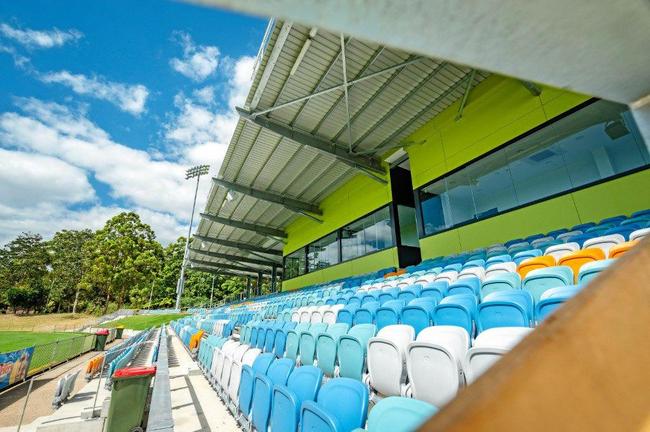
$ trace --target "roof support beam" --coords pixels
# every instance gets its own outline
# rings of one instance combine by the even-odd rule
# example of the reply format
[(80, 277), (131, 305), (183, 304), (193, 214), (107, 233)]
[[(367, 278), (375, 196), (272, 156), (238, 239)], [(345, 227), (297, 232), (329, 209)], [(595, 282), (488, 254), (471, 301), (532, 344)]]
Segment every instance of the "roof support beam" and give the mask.
[(476, 72), (476, 69), (472, 69), (467, 79), (466, 87), (461, 100), (457, 114), (455, 118), (456, 122), (462, 118), (463, 112), (467, 102), (472, 86)]
[(292, 140), (299, 144), (314, 148), (322, 152), (333, 156), (342, 162), (352, 167), (377, 176), (385, 177), (385, 171), (378, 160), (372, 157), (356, 155), (349, 152), (346, 149), (307, 132), (297, 130), (289, 126), (264, 117), (254, 117), (248, 112), (240, 108), (237, 108), (238, 113), (245, 119), (256, 124), (281, 136)]
[(245, 274), (222, 270), (217, 268), (206, 267), (200, 266), (194, 266), (190, 268), (196, 271), (200, 271), (216, 275), (232, 276), (237, 277), (246, 277), (249, 275)]
[(534, 96), (540, 96), (542, 92), (542, 89), (536, 84), (530, 81), (522, 80), (520, 80), (521, 84)]
[(322, 212), (318, 206), (304, 201), (289, 197), (276, 193), (252, 188), (217, 178), (212, 178), (213, 182), (230, 190), (244, 194), (255, 198), (274, 203), (279, 204), (292, 211), (303, 214), (307, 212), (319, 215), (322, 215)]
[(278, 265), (277, 262), (260, 259), (251, 258), (229, 254), (206, 251), (194, 248), (190, 248), (190, 252), (193, 252), (201, 255), (233, 261), (258, 265), (275, 267), (274, 266)]
[(252, 273), (259, 273), (270, 274), (272, 269), (260, 269), (249, 267), (240, 266), (232, 264), (228, 264), (219, 262), (213, 262), (195, 259), (190, 259), (190, 262), (195, 264), (199, 266), (208, 267), (217, 267), (223, 269), (237, 271)]
[(282, 230), (263, 225), (259, 225), (247, 222), (234, 220), (232, 219), (206, 213), (201, 213), (201, 217), (211, 221), (236, 228), (254, 232), (261, 235), (285, 239), (287, 238), (287, 234)]
[(210, 243), (218, 244), (223, 246), (241, 250), (245, 250), (251, 252), (257, 252), (271, 255), (275, 256), (282, 257), (283, 255), (282, 251), (278, 250), (270, 249), (266, 248), (256, 245), (246, 243), (227, 240), (214, 237), (205, 236), (194, 234), (193, 237), (203, 242)]
[(254, 117), (258, 116), (308, 100), (312, 98), (324, 95), (334, 91), (340, 90), (351, 86), (369, 79), (371, 79), (392, 71), (403, 68), (409, 65), (420, 61), (423, 58), (419, 56), (415, 58), (380, 70), (360, 77), (353, 80), (336, 85), (283, 103), (275, 105), (271, 107), (257, 111), (253, 111), (249, 114)]

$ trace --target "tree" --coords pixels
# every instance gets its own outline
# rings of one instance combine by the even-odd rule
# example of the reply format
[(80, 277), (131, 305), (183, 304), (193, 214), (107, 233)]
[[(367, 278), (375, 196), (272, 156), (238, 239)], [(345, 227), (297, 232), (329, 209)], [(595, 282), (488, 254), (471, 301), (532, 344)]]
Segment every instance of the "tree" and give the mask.
[(46, 278), (45, 285), (50, 287), (49, 298), (49, 305), (53, 311), (60, 311), (62, 306), (66, 309), (75, 312), (77, 308), (78, 297), (83, 267), (83, 246), (95, 236), (91, 230), (63, 230), (56, 233), (51, 240), (47, 242), (47, 250), (50, 255), (51, 263), (51, 270)]
[(142, 298), (141, 294), (154, 279), (160, 268), (163, 253), (162, 247), (155, 239), (155, 234), (150, 226), (141, 222), (139, 215), (133, 212), (123, 212), (108, 220), (103, 228), (97, 232), (93, 238), (84, 244), (83, 248), (84, 258), (84, 272), (81, 283), (83, 288), (105, 299), (103, 309), (106, 313), (112, 298), (116, 301), (118, 310), (132, 297), (137, 301)]
[(43, 284), (43, 279), (50, 268), (50, 258), (42, 238), (39, 234), (21, 233), (18, 237), (0, 249), (0, 290), (3, 303), (12, 307), (15, 311), (21, 309), (27, 312), (42, 309), (47, 301), (47, 294)]

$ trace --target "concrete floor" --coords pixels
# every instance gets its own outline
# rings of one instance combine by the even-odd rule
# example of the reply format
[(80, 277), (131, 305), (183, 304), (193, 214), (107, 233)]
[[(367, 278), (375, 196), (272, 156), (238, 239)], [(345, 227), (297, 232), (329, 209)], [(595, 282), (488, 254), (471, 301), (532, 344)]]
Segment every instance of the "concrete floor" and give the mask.
[(169, 347), (170, 379), (173, 418), (174, 418), (174, 432), (240, 432), (241, 430), (224, 404), (218, 396), (178, 338), (172, 334)]

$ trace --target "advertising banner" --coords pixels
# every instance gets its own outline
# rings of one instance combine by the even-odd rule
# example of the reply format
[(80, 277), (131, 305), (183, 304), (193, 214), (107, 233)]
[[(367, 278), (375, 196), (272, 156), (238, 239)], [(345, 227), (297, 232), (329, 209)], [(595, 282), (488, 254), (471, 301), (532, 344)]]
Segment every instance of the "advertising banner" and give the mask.
[(26, 377), (34, 350), (34, 346), (21, 350), (5, 353), (0, 353), (0, 390), (22, 380)]

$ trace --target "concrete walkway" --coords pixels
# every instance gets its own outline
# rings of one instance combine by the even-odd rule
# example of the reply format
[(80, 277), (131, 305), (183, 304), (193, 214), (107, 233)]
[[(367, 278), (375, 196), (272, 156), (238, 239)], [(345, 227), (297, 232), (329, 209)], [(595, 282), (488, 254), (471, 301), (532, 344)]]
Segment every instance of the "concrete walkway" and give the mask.
[(175, 432), (241, 432), (235, 420), (202, 373), (177, 336), (170, 331), (171, 335), (169, 349), (169, 367), (172, 409)]

